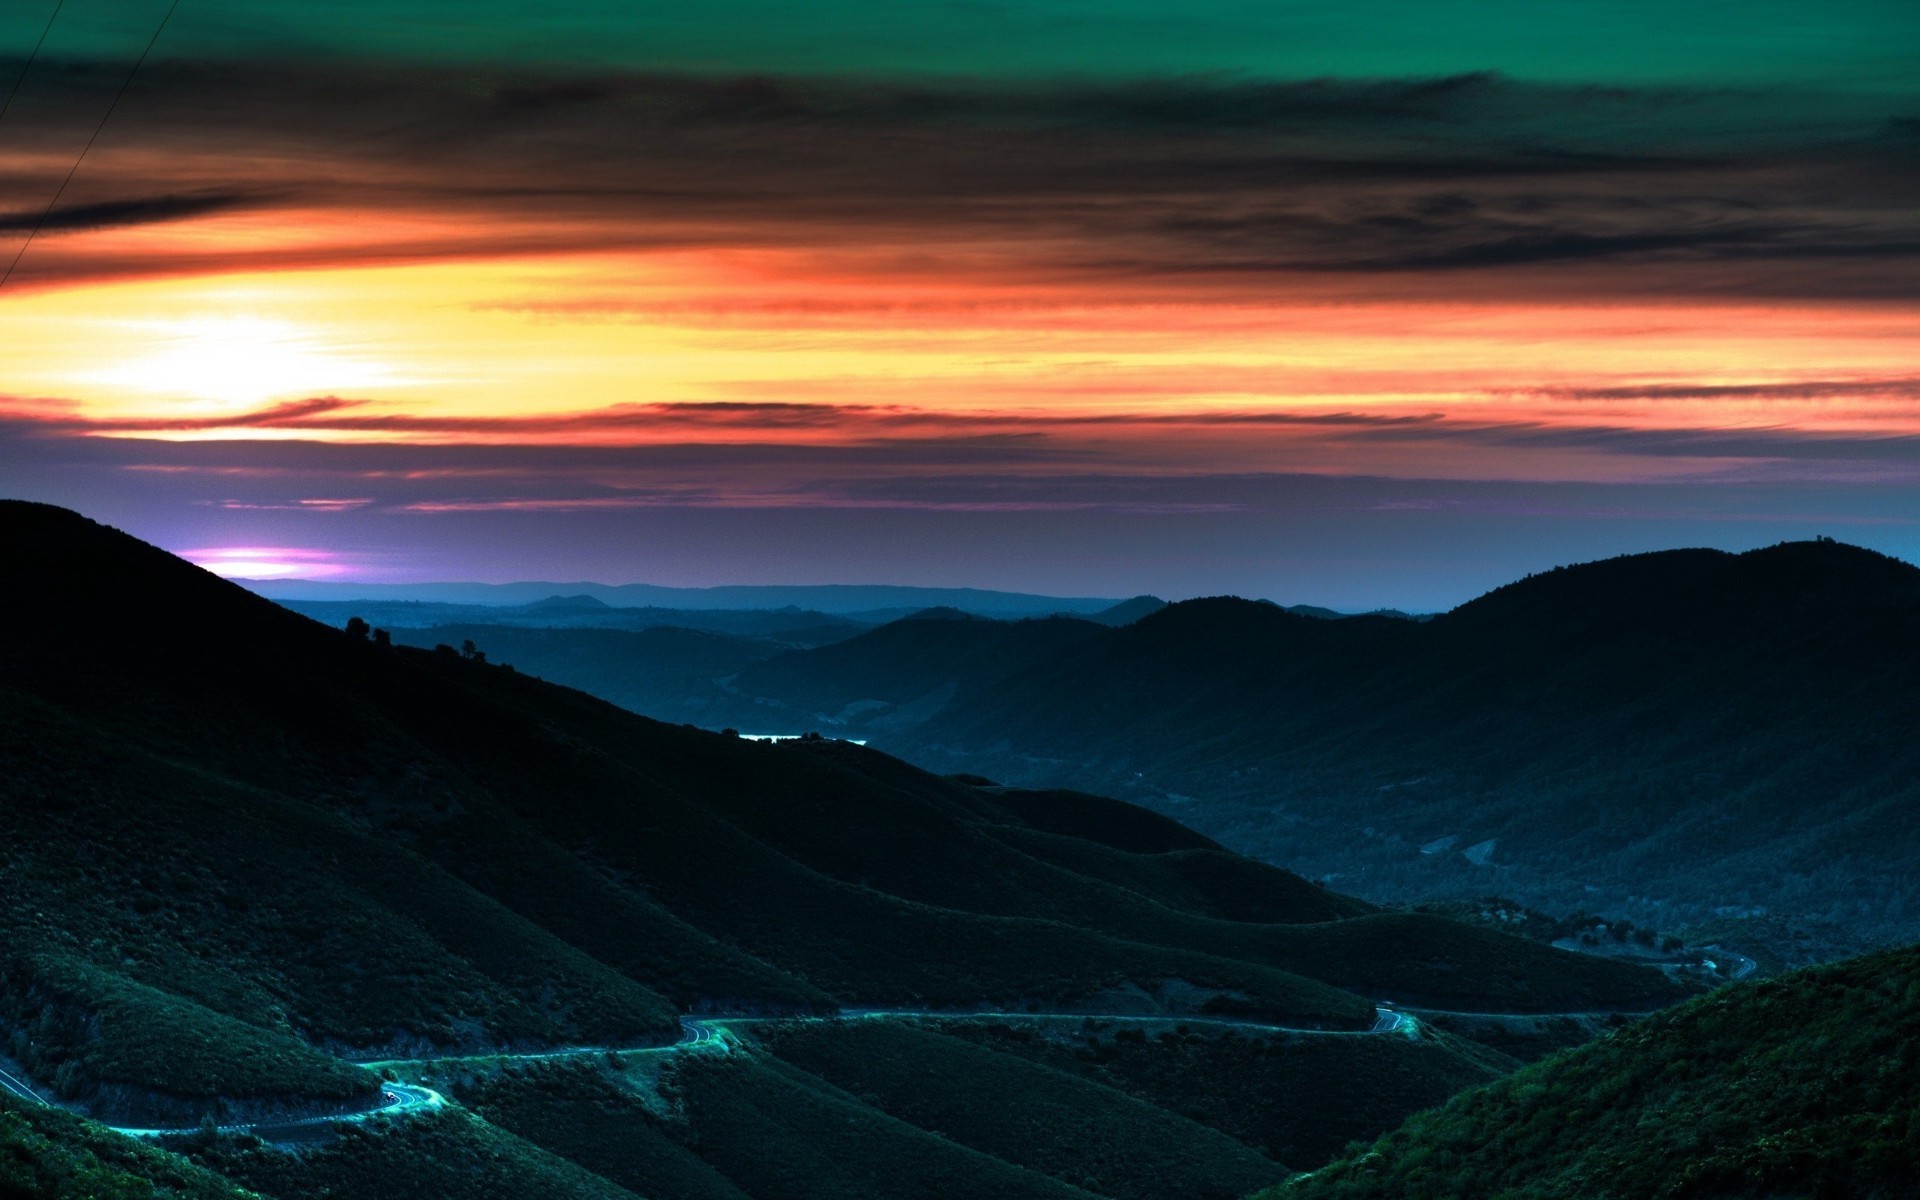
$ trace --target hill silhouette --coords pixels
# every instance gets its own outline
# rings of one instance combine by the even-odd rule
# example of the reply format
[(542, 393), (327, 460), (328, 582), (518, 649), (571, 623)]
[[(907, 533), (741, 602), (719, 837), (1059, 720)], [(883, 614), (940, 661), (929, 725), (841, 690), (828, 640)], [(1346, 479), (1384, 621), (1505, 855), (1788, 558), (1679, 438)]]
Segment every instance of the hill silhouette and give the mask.
[(778, 655), (746, 667), (730, 682), (731, 690), (766, 714), (800, 727), (862, 731), (911, 728), (932, 718), (963, 692), (992, 684), (1035, 661), (1045, 659), (1104, 632), (1102, 624), (1065, 616), (1006, 622), (980, 618), (948, 610), (929, 610), (828, 645)]
[(1853, 928), (1866, 944), (1920, 936), (1920, 880), (1908, 869), (1920, 847), (1920, 744), (1908, 735), (1920, 713), (1920, 570), (1873, 552), (1824, 541), (1786, 544), (1742, 554), (1690, 549), (1563, 568), (1514, 583), (1424, 623), (1366, 615), (1329, 622), (1230, 597), (1190, 601), (1067, 648), (960, 695), (921, 725), (881, 735), (880, 744), (931, 766), (1014, 782), (1104, 790), (1163, 808), (1231, 845), (1379, 900), (1410, 900), (1437, 894), (1506, 895), (1563, 913), (1582, 907), (1665, 928), (1770, 916)]
[(1920, 1178), (1920, 948), (1910, 948), (1729, 989), (1638, 1024), (1457, 1098), (1308, 1177), (1264, 1195), (1269, 1198), (1434, 1200), (1456, 1196), (1581, 1197), (1596, 1200), (1714, 1200), (1766, 1196), (1840, 1196), (1885, 1200), (1914, 1195)]
[[(674, 1042), (686, 1011), (808, 1015), (857, 1008), (1250, 1017), (1295, 1029), (1351, 1031), (1356, 1054), (1407, 1054), (1403, 1069), (1431, 1082), (1343, 1113), (1343, 1136), (1363, 1136), (1494, 1068), (1471, 1046), (1370, 1037), (1377, 1001), (1520, 1011), (1651, 1008), (1679, 994), (1658, 972), (1562, 952), (1432, 915), (1379, 912), (1114, 800), (967, 786), (844, 742), (759, 743), (655, 721), (459, 652), (387, 645), (311, 622), (138, 541), (59, 509), (8, 501), (0, 510), (0, 863), (0, 1018), (12, 1067), (70, 1105), (126, 1123), (286, 1117), (374, 1103), (377, 1078), (345, 1060)], [(896, 1195), (908, 1167), (945, 1195), (1075, 1195), (1085, 1177), (1124, 1192), (1197, 1121), (1238, 1143), (1219, 1116), (1169, 1107), (1144, 1086), (1110, 1095), (1056, 1079), (1054, 1066), (911, 1039), (887, 1041), (864, 1083), (836, 1058), (808, 1058), (823, 1076), (768, 1047), (664, 1060), (631, 1105), (596, 1109), (674, 1163), (693, 1192), (716, 1170), (748, 1194)], [(623, 1167), (580, 1146), (569, 1106), (587, 1092), (538, 1071), (471, 1072), (432, 1075), (457, 1104), (432, 1115), (364, 1128), (298, 1158), (218, 1137), (195, 1153), (229, 1179), (278, 1196), (420, 1193), (618, 1195)], [(1009, 1116), (1001, 1081), (1034, 1071), (1032, 1096), (1104, 1097), (1082, 1153), (1036, 1143)], [(966, 1068), (938, 1115), (888, 1099), (917, 1047)], [(1177, 1158), (1182, 1185), (1209, 1196), (1244, 1192), (1265, 1149)], [(1305, 1095), (1288, 1122), (1326, 1125)]]
[(1116, 627), (1130, 624), (1165, 607), (1168, 602), (1151, 595), (1141, 595), (1121, 602), (1103, 610), (1085, 615), (1085, 619), (1105, 625)]

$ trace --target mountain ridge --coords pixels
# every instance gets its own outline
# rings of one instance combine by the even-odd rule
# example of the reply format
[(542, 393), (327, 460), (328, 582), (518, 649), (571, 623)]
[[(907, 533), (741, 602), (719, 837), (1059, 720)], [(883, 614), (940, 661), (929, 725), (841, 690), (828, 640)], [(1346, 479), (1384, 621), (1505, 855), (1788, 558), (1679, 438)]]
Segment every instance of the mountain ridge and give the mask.
[[(1379, 998), (1545, 1011), (1599, 1004), (1630, 1012), (1685, 994), (1656, 972), (1566, 953), (1436, 916), (1378, 912), (1116, 800), (946, 781), (874, 751), (830, 739), (766, 743), (657, 722), (458, 651), (389, 645), (316, 623), (65, 510), (0, 502), (0, 805), (0, 1031), (19, 1070), (66, 1103), (124, 1123), (166, 1127), (375, 1105), (378, 1077), (340, 1057), (458, 1061), (405, 1069), (451, 1103), (404, 1118), (377, 1118), (297, 1157), (216, 1137), (195, 1153), (228, 1178), (287, 1200), (394, 1184), (445, 1192), (486, 1162), (487, 1178), (553, 1195), (609, 1195), (634, 1168), (570, 1141), (569, 1097), (587, 1073), (642, 1099), (605, 1109), (697, 1195), (716, 1169), (756, 1195), (783, 1195), (780, 1179), (841, 1180), (856, 1195), (888, 1195), (881, 1163), (923, 1162), (950, 1195), (1074, 1194), (1081, 1163), (1115, 1189), (1137, 1189), (1148, 1160), (1116, 1149), (1134, 1141), (1202, 1195), (1237, 1196), (1255, 1173), (1285, 1174), (1261, 1146), (1181, 1158), (1181, 1120), (1231, 1132), (1150, 1071), (1120, 1095), (1063, 1082), (1052, 1065), (876, 1031), (872, 1047), (972, 1066), (937, 1114), (892, 1091), (912, 1063), (781, 1059), (773, 1032), (704, 1054), (620, 1053), (676, 1040), (689, 1010), (803, 1017), (871, 1007), (929, 1013), (1121, 1013), (1143, 1021), (1220, 1016), (1331, 1035), (1315, 1062), (1354, 1054), (1394, 1062), (1417, 1085), (1322, 1113), (1292, 1105), (1260, 1135), (1319, 1147), (1371, 1132), (1493, 1070), (1470, 1043), (1377, 1035)], [(1044, 1146), (1022, 1134), (1021, 1098), (982, 1091), (986, 1078), (1029, 1079), (1033, 1096), (1102, 1097), (1086, 1147)], [(493, 1054), (610, 1046), (563, 1070), (473, 1067)], [(1292, 1034), (1221, 1041), (1223, 1065)], [(1157, 1062), (1158, 1042), (1115, 1043)]]
[[(1033, 786), (1060, 785), (1115, 793), (1173, 813), (1239, 850), (1286, 861), (1376, 899), (1409, 901), (1437, 894), (1502, 895), (1563, 912), (1599, 908), (1666, 930), (1749, 912), (1853, 925), (1869, 945), (1920, 933), (1920, 896), (1898, 863), (1915, 851), (1916, 758), (1900, 730), (1920, 717), (1920, 568), (1833, 542), (1799, 542), (1748, 552), (1673, 551), (1564, 568), (1513, 583), (1425, 623), (1362, 615), (1331, 623), (1228, 597), (1182, 602), (960, 696), (915, 728), (877, 733), (878, 744), (928, 764)], [(1481, 862), (1426, 846), (1475, 848)]]

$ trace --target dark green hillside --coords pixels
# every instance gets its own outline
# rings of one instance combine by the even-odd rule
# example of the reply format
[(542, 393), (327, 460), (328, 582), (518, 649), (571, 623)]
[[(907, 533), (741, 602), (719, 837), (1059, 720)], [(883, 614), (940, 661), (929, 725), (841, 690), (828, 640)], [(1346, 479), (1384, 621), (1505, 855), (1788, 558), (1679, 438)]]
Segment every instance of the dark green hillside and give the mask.
[[(1243, 1131), (1138, 1063), (1109, 1077), (927, 1030), (831, 1024), (757, 1041), (614, 1053), (680, 1041), (683, 1013), (815, 1014), (847, 1009), (1245, 1015), (1292, 1028), (1346, 1031), (1320, 1040), (1363, 1070), (1399, 1035), (1372, 1033), (1379, 998), (1491, 1009), (1637, 1008), (1678, 994), (1657, 972), (1569, 954), (1438, 917), (1383, 913), (1276, 868), (1244, 860), (1166, 818), (1098, 797), (968, 786), (846, 742), (757, 742), (654, 721), (495, 663), (361, 637), (313, 623), (111, 530), (41, 505), (0, 504), (0, 1018), (5, 1064), (62, 1103), (120, 1125), (260, 1124), (406, 1102), (353, 1061), (466, 1056), (471, 1065), (428, 1076), (455, 1104), (374, 1116), (341, 1132), (302, 1128), (298, 1154), (229, 1134), (176, 1141), (196, 1161), (279, 1200), (408, 1195), (679, 1196), (1146, 1196), (1162, 1181), (1201, 1195), (1237, 1195), (1278, 1177), (1271, 1147), (1317, 1144), (1295, 1117)], [(1334, 1123), (1360, 1137), (1477, 1076), (1469, 1056), (1435, 1044), (1450, 1067)], [(1225, 1079), (1257, 1073), (1257, 1053), (1189, 1058)], [(127, 1159), (151, 1178), (174, 1159)], [(589, 1047), (536, 1065), (529, 1052)]]
[(1072, 1184), (977, 1151), (904, 1122), (810, 1074), (771, 1058), (732, 1055), (688, 1060), (668, 1082), (668, 1097), (694, 1131), (694, 1146), (708, 1162), (757, 1200), (807, 1200), (825, 1195), (850, 1200), (888, 1200), (900, 1197), (993, 1197), (1008, 1200), (1086, 1200), (1091, 1194)]
[(1441, 1102), (1462, 1089), (1489, 1082), (1519, 1065), (1510, 1059), (1424, 1028), (1421, 1037), (1335, 1038), (1283, 1034), (1265, 1035), (1171, 1022), (1155, 1031), (1100, 1022), (1027, 1024), (986, 1020), (940, 1022), (942, 1032), (1098, 1082), (1218, 1131), (1298, 1170), (1325, 1164), (1350, 1142)]
[(1516, 583), (1424, 623), (1370, 616), (1320, 621), (1261, 603), (1219, 598), (1179, 603), (971, 690), (922, 727), (877, 736), (880, 743), (926, 765), (1030, 785), (1087, 787), (1157, 806), (1229, 845), (1381, 901), (1404, 902), (1440, 894), (1503, 895), (1563, 915), (1583, 908), (1667, 931), (1714, 920), (1738, 941), (1740, 919), (1853, 930), (1864, 943), (1920, 934), (1920, 878), (1908, 868), (1920, 851), (1920, 742), (1908, 735), (1920, 722), (1920, 570), (1869, 551), (1824, 541), (1786, 544), (1738, 555), (1700, 549), (1643, 555), (1558, 570)]
[(745, 1200), (749, 1196), (694, 1150), (692, 1125), (658, 1093), (657, 1080), (609, 1070), (604, 1064), (558, 1063), (501, 1073), (479, 1074), (448, 1081), (447, 1087), (485, 1121), (582, 1166), (609, 1181), (652, 1200)]
[[(1000, 1159), (1082, 1184), (1099, 1195), (1136, 1200), (1168, 1195), (1231, 1200), (1285, 1177), (1285, 1169), (1226, 1135), (1111, 1087), (930, 1029), (891, 1021), (797, 1023), (765, 1030), (759, 1035), (778, 1057), (904, 1121)], [(931, 1080), (965, 1081), (964, 1086), (928, 1086)]]
[[(1572, 956), (1435, 918), (1380, 918), (1285, 873), (1239, 861), (1163, 820), (1087, 797), (1002, 795), (935, 778), (874, 752), (832, 742), (761, 744), (655, 723), (496, 665), (355, 638), (314, 624), (141, 544), (56, 509), (10, 503), (1, 510), (0, 601), (11, 636), (0, 641), (0, 728), (9, 764), (0, 869), (13, 903), (0, 917), (10, 985), (1, 999), (23, 1059), (69, 1094), (105, 1106), (215, 1100), (296, 1109), (366, 1085), (316, 1065), (309, 1052), (670, 1040), (675, 1009), (815, 1010), (835, 1006), (1242, 1011), (1297, 1025), (1366, 1028), (1379, 996), (1490, 1007), (1637, 1007), (1674, 994), (1653, 972)], [(259, 1044), (247, 1053), (169, 1054), (167, 1028), (206, 1028), (205, 1045)], [(56, 1019), (26, 1026), (48, 996)]]
[(1730, 988), (1533, 1066), (1414, 1118), (1373, 1145), (1272, 1194), (1276, 1197), (1419, 1199), (1464, 1196), (1609, 1200), (1815, 1196), (1895, 1200), (1920, 1190), (1920, 949), (1906, 949)]
[(279, 1200), (321, 1200), (334, 1197), (429, 1196), (481, 1200), (632, 1200), (645, 1194), (626, 1190), (571, 1162), (464, 1112), (450, 1110), (385, 1126), (343, 1128), (333, 1140), (294, 1152), (250, 1142), (186, 1138), (177, 1143), (197, 1160), (256, 1191)]
[(55, 1108), (22, 1104), (12, 1097), (0, 1093), (0, 1197), (19, 1198), (59, 1197), (92, 1200), (154, 1200), (155, 1196), (179, 1200), (243, 1200), (251, 1194), (221, 1176), (180, 1157), (105, 1131)]

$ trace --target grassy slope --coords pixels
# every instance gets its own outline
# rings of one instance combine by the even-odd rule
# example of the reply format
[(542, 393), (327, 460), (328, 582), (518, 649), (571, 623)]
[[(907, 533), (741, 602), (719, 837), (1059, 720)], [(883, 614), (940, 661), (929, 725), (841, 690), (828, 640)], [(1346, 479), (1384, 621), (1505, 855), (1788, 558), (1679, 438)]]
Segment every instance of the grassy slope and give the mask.
[(215, 1173), (162, 1150), (110, 1132), (58, 1110), (21, 1104), (9, 1096), (0, 1095), (0, 1195), (11, 1200), (44, 1197), (80, 1198), (91, 1200), (246, 1200), (251, 1194)]
[[(5, 643), (0, 693), (20, 734), (16, 851), (3, 869), (37, 889), (71, 953), (240, 1020), (359, 1046), (389, 1041), (640, 1040), (668, 1035), (668, 1005), (817, 1004), (1111, 1006), (1114, 989), (1136, 996), (1214, 988), (1239, 1008), (1303, 1023), (1364, 1026), (1367, 1002), (1301, 976), (1337, 967), (1363, 991), (1405, 991), (1406, 946), (1384, 943), (1367, 922), (1324, 924), (1346, 904), (1288, 875), (1207, 855), (1142, 865), (1091, 841), (1076, 853), (1029, 854), (996, 835), (1046, 817), (1031, 799), (995, 798), (849, 746), (754, 745), (654, 723), (515, 674), (445, 656), (352, 642), (106, 530), (44, 510), (13, 511), (8, 604), (39, 636)], [(1477, 932), (1435, 921), (1423, 933), (1434, 1000), (1463, 977), (1488, 979), (1487, 1005), (1517, 995)], [(1591, 991), (1592, 964), (1511, 944), (1544, 1004)], [(1249, 914), (1324, 922), (1299, 928), (1222, 919), (1213, 892)], [(1647, 988), (1647, 973), (1607, 966), (1602, 984), (1627, 1000)], [(146, 579), (143, 604), (131, 610), (119, 600), (129, 579)], [(208, 946), (193, 964), (167, 947)], [(1170, 887), (1184, 871), (1191, 899)]]
[(758, 1035), (782, 1059), (860, 1098), (890, 1115), (996, 1157), (1072, 1181), (1105, 1196), (1138, 1200), (1170, 1194), (1223, 1199), (1243, 1196), (1286, 1175), (1278, 1165), (1224, 1134), (1094, 1081), (928, 1029), (890, 1020), (850, 1023), (797, 1023), (762, 1031)]
[(460, 1110), (450, 1109), (380, 1128), (348, 1127), (335, 1140), (291, 1153), (276, 1148), (219, 1140), (194, 1148), (195, 1157), (230, 1178), (282, 1200), (326, 1200), (337, 1197), (457, 1197), (468, 1200), (636, 1200), (635, 1194)]
[[(1283, 872), (1242, 862), (1161, 818), (1093, 797), (1004, 795), (931, 777), (886, 756), (835, 743), (764, 745), (651, 722), (588, 697), (459, 657), (351, 640), (68, 513), (0, 504), (0, 640), (0, 879), (11, 902), (0, 911), (0, 1018), (33, 1073), (106, 1105), (131, 1090), (297, 1109), (366, 1088), (365, 1079), (322, 1054), (353, 1047), (645, 1042), (674, 1036), (674, 1008), (808, 1010), (838, 1003), (920, 1007), (1221, 1005), (1293, 1023), (1364, 1029), (1377, 986), (1437, 996), (1468, 988), (1478, 1005), (1643, 995), (1658, 979), (1642, 970), (1575, 959), (1441, 920), (1385, 918)], [(654, 1145), (695, 1197), (733, 1184), (756, 1196), (966, 1188), (977, 1194), (1076, 1195), (1083, 1179), (1128, 1168), (1115, 1133), (1088, 1145), (1088, 1174), (1011, 1125), (973, 1132), (1013, 1158), (1067, 1172), (1066, 1182), (920, 1129), (789, 1063), (741, 1055), (676, 1067), (672, 1097), (687, 1137)], [(455, 1114), (306, 1152), (296, 1164), (244, 1146), (204, 1147), (232, 1177), (290, 1196), (364, 1194), (387, 1178), (443, 1193), (467, 1172), (497, 1170), (506, 1187), (562, 1195), (617, 1195), (641, 1160), (601, 1159), (555, 1135), (578, 1105), (534, 1114), (492, 1096), (506, 1129)], [(940, 1041), (942, 1060), (1018, 1073), (1018, 1060)], [(1209, 1188), (1244, 1168), (1248, 1152), (1222, 1144), (1216, 1171)], [(1180, 1124), (1094, 1091), (1148, 1129)], [(1310, 976), (1333, 973), (1360, 995)]]
[(630, 1080), (625, 1073), (581, 1063), (557, 1063), (498, 1073), (478, 1073), (441, 1082), (483, 1119), (651, 1200), (746, 1200), (746, 1194), (690, 1148), (691, 1130), (686, 1120), (673, 1120), (648, 1079)]
[(1370, 1147), (1274, 1194), (1291, 1198), (1433, 1198), (1469, 1196), (1604, 1198), (1796, 1196), (1905, 1197), (1920, 1187), (1920, 947), (1803, 971), (1772, 981), (1735, 986), (1533, 1066), (1414, 1118)]
[(1311, 1168), (1327, 1162), (1348, 1144), (1440, 1102), (1464, 1088), (1486, 1083), (1518, 1064), (1456, 1039), (1268, 1037), (1173, 1026), (1153, 1033), (1089, 1023), (1084, 1027), (979, 1021), (942, 1023), (942, 1031), (991, 1049), (1082, 1076), (1213, 1129), (1292, 1167)]
[(1089, 1193), (1049, 1176), (999, 1160), (896, 1119), (801, 1070), (758, 1056), (733, 1055), (687, 1059), (672, 1073), (669, 1093), (693, 1128), (693, 1146), (709, 1162), (758, 1200), (783, 1200), (832, 1196), (839, 1200), (886, 1200), (906, 1196), (1030, 1198), (1034, 1200), (1088, 1200)]

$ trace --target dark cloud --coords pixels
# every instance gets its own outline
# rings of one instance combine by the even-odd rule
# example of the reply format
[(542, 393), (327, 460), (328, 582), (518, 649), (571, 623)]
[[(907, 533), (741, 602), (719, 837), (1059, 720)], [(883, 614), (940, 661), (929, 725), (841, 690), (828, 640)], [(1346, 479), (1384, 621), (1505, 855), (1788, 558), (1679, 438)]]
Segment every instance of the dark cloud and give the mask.
[[(1797, 477), (1812, 469), (1829, 478), (1920, 479), (1920, 435), (1774, 428), (1657, 427), (1408, 414), (1164, 410), (1147, 414), (1045, 414), (941, 413), (894, 406), (725, 403), (632, 405), (534, 418), (475, 418), (388, 414), (360, 402), (321, 396), (215, 420), (90, 420), (57, 410), (0, 409), (0, 439), (47, 457), (114, 465), (117, 470), (195, 474), (208, 486), (219, 479), (308, 480), (327, 495), (367, 494), (386, 506), (649, 503), (669, 493), (690, 504), (881, 503), (871, 487), (898, 488), (919, 479), (901, 503), (923, 504), (925, 488), (936, 485), (951, 504), (997, 504), (1029, 477), (1190, 474), (1201, 482), (1222, 475), (1221, 440), (1260, 445), (1268, 459), (1327, 465), (1378, 460), (1384, 451), (1411, 452), (1434, 464), (1467, 453), (1491, 479), (1503, 476), (1514, 453), (1582, 458), (1586, 472), (1610, 459), (1609, 475), (1632, 476), (1642, 465), (1675, 459), (1705, 479), (1729, 471)], [(1912, 380), (1780, 384), (1779, 398), (1898, 396), (1917, 390)], [(1676, 396), (1693, 399), (1764, 399), (1767, 385), (1675, 389)], [(160, 440), (167, 434), (221, 430), (279, 430), (286, 439)], [(1658, 389), (1597, 388), (1553, 392), (1561, 398), (1623, 399), (1658, 394)], [(344, 431), (429, 438), (413, 442), (333, 442), (301, 438)]]
[(83, 204), (0, 213), (0, 232), (11, 233), (39, 229), (45, 232), (79, 231), (181, 220), (263, 204), (270, 198), (258, 193), (231, 191), (178, 195), (150, 196), (98, 201)]
[(1540, 388), (1525, 393), (1565, 399), (1606, 400), (1636, 399), (1689, 401), (1698, 400), (1808, 400), (1850, 398), (1884, 398), (1920, 400), (1920, 377), (1896, 377), (1888, 378), (1812, 380), (1742, 384), (1655, 384)]
[[(1915, 294), (1920, 220), (1910, 203), (1920, 172), (1900, 133), (1908, 122), (1867, 100), (1786, 92), (1550, 87), (1484, 74), (1415, 80), (1256, 82), (1191, 77), (1122, 84), (1006, 84), (478, 70), (172, 62), (150, 66), (77, 183), (73, 205), (27, 267), (29, 281), (97, 274), (661, 246), (908, 247), (944, 269), (1071, 273), (1405, 276), (1530, 275), (1512, 286), (1526, 292), (1694, 291), (1762, 295)], [(376, 238), (377, 221), (353, 222), (318, 242), (235, 244), (115, 259), (74, 232), (108, 224), (202, 216), (267, 202), (342, 213), (444, 217)], [(82, 140), (100, 81), (88, 67), (35, 74), (43, 94), (0, 155), (0, 199), (16, 229), (57, 180), (62, 148)]]

